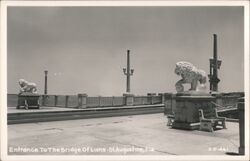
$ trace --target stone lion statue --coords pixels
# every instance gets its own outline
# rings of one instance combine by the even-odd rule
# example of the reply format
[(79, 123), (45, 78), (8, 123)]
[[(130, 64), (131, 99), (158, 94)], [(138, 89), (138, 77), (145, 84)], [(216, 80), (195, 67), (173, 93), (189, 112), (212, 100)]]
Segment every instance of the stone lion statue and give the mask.
[(175, 72), (176, 74), (181, 76), (182, 78), (182, 79), (178, 81), (175, 85), (177, 93), (178, 92), (182, 92), (184, 91), (184, 87), (183, 84), (188, 83), (192, 84), (191, 85), (190, 91), (195, 91), (197, 90), (198, 82), (200, 82), (200, 85), (204, 88), (205, 88), (206, 78), (206, 73), (202, 70), (198, 69), (192, 64), (188, 62), (180, 61), (182, 62), (177, 62), (176, 65)]
[(35, 83), (32, 83), (27, 81), (23, 79), (19, 79), (20, 91), (20, 93), (26, 92), (33, 93), (37, 93), (37, 87)]

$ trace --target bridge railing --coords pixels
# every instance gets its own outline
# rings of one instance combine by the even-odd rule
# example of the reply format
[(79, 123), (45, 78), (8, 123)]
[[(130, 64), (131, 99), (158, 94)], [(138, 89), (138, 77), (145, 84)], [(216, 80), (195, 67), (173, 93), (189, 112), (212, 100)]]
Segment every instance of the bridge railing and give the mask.
[[(87, 94), (80, 94), (76, 95), (42, 95), (39, 99), (39, 101), (42, 106), (51, 107), (56, 107), (77, 108), (85, 108), (102, 107), (106, 107), (123, 106), (127, 105), (126, 100), (127, 100), (126, 95), (124, 96), (115, 96), (105, 97), (99, 96), (95, 97), (91, 96), (87, 96)], [(143, 96), (139, 96), (129, 95), (130, 99), (132, 96), (132, 103), (129, 105), (145, 105), (160, 104), (164, 103), (162, 95)], [(8, 107), (15, 107), (17, 104), (17, 100), (18, 98), (16, 94), (8, 94)]]
[[(98, 96), (96, 97), (88, 96), (85, 94), (82, 94), (78, 95), (42, 95), (39, 99), (41, 105), (51, 107), (58, 107), (79, 108), (104, 107), (113, 106), (122, 106), (126, 105), (126, 96), (118, 96), (104, 97)], [(219, 96), (216, 96), (216, 102), (214, 102), (218, 105), (216, 107), (219, 111), (229, 109), (236, 109), (237, 105), (237, 99), (244, 96), (244, 92), (240, 92), (238, 93), (223, 93)], [(136, 96), (133, 95), (132, 104), (133, 105), (143, 105), (160, 104), (165, 102), (165, 99), (171, 99), (171, 97), (167, 98), (162, 94), (157, 94), (159, 95)], [(15, 107), (17, 104), (17, 98), (18, 100), (17, 94), (8, 94), (7, 97), (7, 103), (8, 107)], [(169, 93), (169, 95), (174, 95), (171, 93)]]

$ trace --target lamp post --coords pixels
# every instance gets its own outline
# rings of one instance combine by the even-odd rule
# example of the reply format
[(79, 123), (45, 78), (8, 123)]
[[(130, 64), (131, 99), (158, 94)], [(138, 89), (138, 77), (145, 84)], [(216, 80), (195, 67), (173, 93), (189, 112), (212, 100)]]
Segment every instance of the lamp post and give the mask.
[(210, 65), (210, 74), (208, 75), (210, 84), (210, 90), (212, 91), (216, 91), (217, 93), (218, 89), (218, 84), (220, 81), (220, 79), (218, 77), (218, 69), (220, 69), (221, 63), (223, 61), (219, 60), (218, 61), (217, 48), (217, 35), (215, 34), (213, 34), (213, 41), (214, 39), (213, 44), (214, 42), (213, 47), (214, 45), (213, 50), (213, 58), (209, 59)]
[(134, 72), (134, 69), (130, 69), (130, 50), (127, 50), (127, 68), (123, 68), (124, 75), (126, 75), (126, 92), (129, 93), (130, 93), (130, 76), (132, 76)]
[(47, 95), (47, 79), (48, 71), (46, 70), (44, 71), (45, 75), (45, 82), (44, 91), (44, 95)]

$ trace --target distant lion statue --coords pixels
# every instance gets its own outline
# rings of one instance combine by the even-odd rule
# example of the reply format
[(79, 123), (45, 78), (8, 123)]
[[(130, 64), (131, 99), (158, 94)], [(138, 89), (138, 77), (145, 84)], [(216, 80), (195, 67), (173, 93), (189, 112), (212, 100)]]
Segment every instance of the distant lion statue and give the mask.
[(35, 83), (32, 83), (27, 81), (23, 79), (19, 79), (20, 91), (20, 93), (28, 92), (31, 93), (37, 93), (37, 87)]
[(184, 91), (184, 87), (183, 84), (187, 83), (191, 84), (191, 88), (188, 90), (192, 91), (196, 91), (197, 90), (198, 82), (200, 82), (200, 85), (204, 88), (205, 88), (206, 78), (206, 73), (202, 70), (198, 69), (192, 64), (188, 62), (180, 61), (182, 62), (177, 62), (176, 65), (175, 72), (176, 74), (181, 76), (182, 78), (182, 79), (178, 81), (175, 85), (177, 93), (178, 92), (182, 92)]

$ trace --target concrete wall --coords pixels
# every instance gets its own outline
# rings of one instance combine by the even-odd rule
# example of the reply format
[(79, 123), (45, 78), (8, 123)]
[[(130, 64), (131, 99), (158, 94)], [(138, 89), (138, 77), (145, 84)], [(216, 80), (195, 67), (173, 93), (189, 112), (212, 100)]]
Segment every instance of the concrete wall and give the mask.
[(18, 99), (17, 94), (8, 94), (7, 97), (7, 106), (10, 107), (16, 107), (17, 105), (17, 101)]
[[(80, 108), (93, 107), (107, 107), (118, 106), (122, 106), (126, 105), (126, 96), (122, 96), (104, 97), (89, 97), (85, 94), (81, 95), (42, 95), (39, 99), (39, 101), (42, 106), (55, 107), (62, 107), (75, 108), (82, 107)], [(132, 95), (133, 99), (132, 105), (142, 105), (159, 104), (163, 103), (162, 97), (161, 95), (143, 96), (136, 96)], [(18, 98), (16, 94), (8, 94), (7, 98), (8, 100), (8, 104), (7, 102), (8, 107), (16, 107)], [(84, 103), (84, 107), (82, 106)]]
[[(78, 95), (47, 95), (45, 103), (44, 100), (41, 95), (40, 102), (41, 104), (45, 106), (53, 107), (57, 106), (58, 107), (65, 107), (74, 108), (79, 107), (79, 100)], [(125, 96), (105, 97), (88, 97), (86, 94), (86, 107), (97, 107), (118, 106), (122, 106), (126, 105)], [(153, 95), (141, 96), (131, 96), (134, 98), (133, 101), (133, 105), (146, 105), (164, 103), (166, 100), (169, 107), (173, 102), (174, 104), (174, 100), (172, 100), (172, 93), (167, 93), (170, 95), (166, 98), (164, 94)], [(237, 99), (241, 97), (245, 97), (243, 92), (237, 92), (232, 93), (223, 93), (217, 98), (216, 103), (222, 107), (218, 107), (219, 111), (226, 107), (229, 108), (236, 108), (237, 103)], [(17, 98), (18, 100), (17, 94), (8, 94), (7, 97), (7, 103), (8, 107), (16, 107), (17, 103)]]
[(223, 93), (220, 95), (216, 96), (216, 103), (220, 106), (217, 106), (218, 110), (223, 110), (229, 108), (237, 108), (238, 97), (239, 98), (244, 97), (244, 93), (242, 92), (234, 92), (229, 93)]

